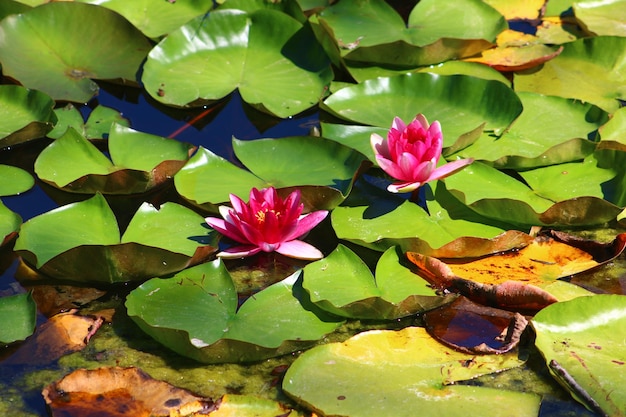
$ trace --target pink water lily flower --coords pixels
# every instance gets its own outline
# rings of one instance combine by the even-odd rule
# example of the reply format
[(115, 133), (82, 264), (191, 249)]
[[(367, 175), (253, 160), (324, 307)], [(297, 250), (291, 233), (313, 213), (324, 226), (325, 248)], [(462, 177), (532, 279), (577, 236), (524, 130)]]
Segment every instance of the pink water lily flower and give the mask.
[(300, 201), (300, 191), (296, 190), (283, 199), (279, 197), (275, 188), (272, 187), (260, 190), (252, 188), (248, 204), (235, 195), (229, 194), (232, 207), (220, 206), (219, 210), (223, 219), (209, 217), (205, 219), (211, 227), (225, 236), (241, 244), (221, 252), (217, 255), (224, 258), (238, 258), (253, 255), (262, 251), (267, 252), (276, 252), (294, 258), (309, 260), (321, 259), (323, 255), (318, 249), (309, 244), (297, 239), (311, 230), (327, 216), (328, 212), (324, 210), (317, 211), (302, 215), (303, 205)]
[(379, 166), (389, 175), (399, 181), (389, 185), (388, 191), (396, 193), (401, 192), (410, 192), (416, 190), (427, 182), (443, 178), (452, 174), (472, 163), (473, 159), (456, 160), (437, 167), (442, 152), (443, 138), (440, 124), (437, 120), (430, 125), (423, 114), (418, 114), (407, 127), (401, 118), (395, 117), (386, 140), (377, 134), (371, 134), (371, 145), (373, 149)]

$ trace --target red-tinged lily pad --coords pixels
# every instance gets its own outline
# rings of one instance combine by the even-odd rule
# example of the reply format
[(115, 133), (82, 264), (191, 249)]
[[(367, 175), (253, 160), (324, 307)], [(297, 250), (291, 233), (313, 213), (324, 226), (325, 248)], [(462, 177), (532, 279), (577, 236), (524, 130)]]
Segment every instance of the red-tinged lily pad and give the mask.
[(57, 278), (88, 282), (125, 282), (170, 274), (205, 260), (217, 249), (212, 245), (217, 235), (205, 226), (204, 218), (186, 207), (173, 203), (165, 203), (158, 209), (147, 203), (143, 204), (135, 214), (121, 238), (117, 220), (101, 193), (87, 200), (63, 206), (33, 218), (24, 223), (14, 249), (31, 265), (44, 274)]
[(37, 328), (34, 334), (14, 353), (3, 362), (4, 365), (40, 365), (52, 362), (67, 354), (84, 349), (93, 335), (97, 332), (103, 322), (102, 317), (76, 315), (76, 310), (63, 313), (59, 313)]
[(8, 16), (0, 24), (0, 58), (3, 74), (17, 79), (26, 87), (42, 91), (56, 100), (65, 100), (85, 103), (97, 93), (99, 88), (93, 79), (121, 79), (134, 84), (138, 69), (152, 45), (139, 30), (117, 13), (103, 7), (73, 2), (51, 2), (34, 8), (20, 14)]
[(111, 129), (114, 124), (121, 126), (129, 127), (130, 122), (125, 118), (115, 109), (101, 105), (97, 105), (90, 113), (88, 118), (85, 122), (82, 115), (78, 109), (74, 104), (68, 103), (65, 107), (55, 109), (55, 113), (58, 119), (58, 121), (53, 130), (48, 133), (46, 137), (58, 139), (71, 127), (88, 139), (103, 139), (107, 138)]
[(37, 307), (30, 293), (26, 293), (3, 297), (0, 297), (0, 322), (4, 323), (0, 328), (0, 343), (6, 344), (25, 339), (32, 334), (35, 328)]
[(167, 35), (149, 54), (143, 70), (142, 81), (147, 92), (156, 100), (167, 105), (178, 106), (194, 106), (224, 98), (237, 88), (244, 101), (265, 112), (281, 117), (292, 116), (316, 105), (323, 96), (332, 77), (330, 63), (309, 28), (285, 13), (267, 9), (262, 9), (249, 12), (233, 9), (223, 9), (200, 16)]
[(230, 162), (207, 149), (200, 147), (196, 153), (174, 178), (176, 189), (181, 195), (195, 204), (213, 211), (216, 205), (229, 200), (229, 194), (244, 196), (248, 195), (251, 188), (265, 188), (271, 186), (281, 189), (280, 194), (284, 197), (296, 188), (300, 189), (302, 194), (301, 199), (307, 211), (333, 208), (343, 201), (349, 193), (365, 159), (363, 155), (348, 147), (326, 139), (314, 137), (288, 137), (279, 139), (263, 139), (248, 141), (233, 139), (234, 156), (248, 169), (243, 169)]
[(360, 417), (378, 416), (414, 417), (417, 411), (423, 417), (440, 416), (459, 417), (471, 415), (490, 416), (510, 416), (513, 409), (517, 417), (538, 415), (540, 399), (537, 395), (453, 383), (487, 374), (502, 371), (519, 366), (523, 363), (514, 352), (500, 355), (478, 355), (459, 352), (437, 342), (423, 328), (410, 327), (399, 331), (378, 330), (361, 333), (344, 342), (317, 346), (300, 355), (287, 371), (283, 381), (283, 390), (296, 401), (319, 415)]
[(425, 327), (434, 338), (458, 351), (479, 354), (499, 354), (509, 352), (518, 346), (521, 335), (529, 322), (520, 314), (476, 304), (462, 296), (449, 304), (425, 313), (424, 318)]
[(512, 310), (537, 311), (557, 301), (571, 298), (589, 293), (583, 290), (576, 291), (567, 284), (557, 280), (603, 265), (621, 254), (626, 246), (626, 234), (620, 234), (609, 245), (575, 238), (560, 232), (549, 232), (539, 236), (527, 245), (519, 249), (476, 259), (460, 259), (443, 261), (439, 259), (408, 251), (407, 256), (418, 268), (419, 273), (435, 287), (445, 291), (457, 292), (479, 303)]
[(535, 344), (544, 357), (550, 371), (557, 381), (567, 389), (573, 397), (598, 414), (609, 416), (626, 416), (626, 391), (620, 388), (626, 384), (626, 350), (623, 343), (626, 338), (626, 297), (619, 295), (596, 295), (589, 297), (582, 297), (550, 306), (538, 313), (530, 322), (536, 333)]
[(154, 379), (138, 368), (125, 368), (113, 367), (89, 370), (83, 369), (76, 370), (44, 388), (42, 394), (54, 417), (77, 417), (103, 415), (110, 417), (134, 416), (143, 417), (162, 417), (200, 415), (205, 415), (215, 407), (212, 401), (198, 396), (188, 391)]
[(108, 149), (111, 159), (106, 156), (94, 145), (71, 127), (67, 131), (42, 151), (35, 162), (35, 172), (43, 181), (63, 190), (77, 193), (132, 194), (145, 192), (162, 184), (174, 176), (187, 161), (195, 149), (192, 145), (169, 139), (136, 131), (118, 124), (114, 123), (109, 134)]
[(254, 294), (238, 308), (238, 296), (232, 278), (220, 259), (183, 270), (171, 278), (149, 280), (130, 293), (126, 301), (128, 314), (142, 330), (167, 347), (182, 355), (204, 363), (249, 362), (289, 353), (309, 346), (341, 325), (342, 320), (332, 316), (308, 302), (299, 282), (300, 271)]
[(53, 127), (58, 120), (53, 111), (54, 101), (47, 94), (15, 85), (0, 85), (0, 149), (45, 136)]
[(453, 297), (440, 297), (429, 287), (427, 282), (418, 277), (399, 263), (399, 258), (396, 248), (390, 248), (382, 256), (377, 265), (375, 278), (362, 260), (348, 248), (340, 244), (330, 255), (323, 259), (309, 264), (304, 267), (303, 287), (309, 294), (311, 301), (321, 308), (333, 314), (344, 317), (366, 319), (393, 319), (423, 312), (450, 302)]

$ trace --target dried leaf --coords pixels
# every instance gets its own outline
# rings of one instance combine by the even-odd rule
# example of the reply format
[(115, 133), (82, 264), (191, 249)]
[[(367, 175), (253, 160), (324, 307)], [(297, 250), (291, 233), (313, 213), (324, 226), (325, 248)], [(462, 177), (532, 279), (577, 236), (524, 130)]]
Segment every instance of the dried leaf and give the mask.
[(92, 416), (107, 417), (126, 416), (141, 417), (184, 416), (195, 415), (199, 413), (206, 414), (213, 409), (213, 403), (186, 390), (175, 387), (165, 382), (156, 380), (137, 368), (125, 368), (114, 367), (91, 370), (79, 369), (46, 387), (42, 393), (54, 417), (85, 417)]

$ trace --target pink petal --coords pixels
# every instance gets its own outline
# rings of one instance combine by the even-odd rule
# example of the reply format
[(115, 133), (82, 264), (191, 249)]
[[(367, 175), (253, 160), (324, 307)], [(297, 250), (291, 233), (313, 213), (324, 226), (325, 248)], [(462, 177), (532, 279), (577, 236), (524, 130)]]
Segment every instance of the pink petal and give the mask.
[(298, 259), (311, 260), (315, 260), (323, 258), (325, 256), (318, 249), (311, 245), (302, 241), (296, 240), (291, 240), (293, 241), (286, 242), (280, 245), (280, 247), (275, 251), (286, 256)]
[(394, 193), (400, 193), (411, 192), (415, 190), (424, 184), (423, 182), (400, 182), (391, 184), (387, 187), (387, 191)]
[(305, 215), (300, 218), (297, 223), (297, 227), (293, 230), (288, 235), (284, 237), (284, 240), (287, 241), (300, 237), (308, 232), (316, 226), (328, 216), (328, 211), (324, 210), (319, 210)]
[(386, 158), (390, 157), (389, 152), (386, 141), (379, 135), (373, 132), (370, 137), (370, 143), (375, 155), (381, 155)]
[(429, 177), (426, 181), (430, 181), (444, 178), (448, 176), (457, 172), (474, 161), (472, 157), (468, 159), (456, 160), (445, 164), (439, 167), (432, 171)]
[[(416, 116), (412, 123), (414, 123), (416, 122), (420, 124), (424, 129), (424, 130), (428, 130), (429, 128), (429, 124), (426, 117), (422, 114), (421, 113), (417, 115)], [(437, 123), (439, 122), (435, 122), (433, 123)]]
[(403, 120), (398, 117), (394, 117), (394, 119), (392, 123), (392, 127), (391, 128), (396, 130), (400, 132), (406, 130), (406, 125)]
[[(233, 208), (236, 213), (240, 213), (244, 212), (247, 208), (247, 207), (244, 201), (237, 196), (233, 194), (229, 195), (231, 203), (231, 204)], [(221, 214), (221, 209), (220, 212)]]
[(403, 177), (403, 173), (400, 167), (394, 162), (383, 158), (377, 155), (376, 159), (378, 164), (381, 169), (394, 178), (400, 179)]
[(207, 217), (205, 220), (207, 224), (220, 233), (225, 236), (241, 243), (247, 243), (246, 239), (237, 229), (233, 229), (231, 223), (226, 222), (222, 219), (210, 217)]
[(231, 247), (217, 254), (217, 256), (223, 258), (228, 259), (241, 258), (253, 255), (260, 252), (262, 250), (258, 247), (249, 245), (241, 245), (239, 246)]

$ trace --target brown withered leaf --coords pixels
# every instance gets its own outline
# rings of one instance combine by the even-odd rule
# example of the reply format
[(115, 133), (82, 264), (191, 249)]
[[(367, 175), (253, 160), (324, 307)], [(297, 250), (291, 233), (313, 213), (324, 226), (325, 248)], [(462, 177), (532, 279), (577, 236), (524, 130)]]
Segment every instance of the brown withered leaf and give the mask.
[(514, 310), (536, 311), (556, 301), (555, 297), (541, 288), (559, 279), (592, 269), (610, 261), (622, 253), (626, 244), (626, 233), (618, 235), (613, 242), (607, 244), (581, 239), (561, 232), (549, 231), (538, 236), (525, 247), (493, 255), (476, 258), (462, 258), (460, 254), (443, 260), (413, 252), (407, 252), (408, 259), (418, 267), (418, 273), (439, 290), (459, 293), (481, 304)]
[(104, 320), (100, 317), (76, 315), (76, 309), (68, 312), (55, 315), (36, 329), (35, 333), (24, 342), (15, 353), (5, 360), (2, 364), (9, 365), (31, 365), (48, 364), (67, 354), (81, 350), (86, 347), (90, 339), (100, 327)]
[(191, 416), (208, 414), (214, 407), (213, 401), (197, 396), (191, 392), (154, 379), (138, 368), (109, 367), (91, 370), (79, 369), (44, 388), (42, 394), (49, 408), (53, 417), (114, 417), (131, 416), (136, 417)]
[(521, 335), (528, 323), (525, 317), (520, 314), (476, 304), (466, 298), (461, 296), (451, 303), (428, 312), (424, 314), (425, 327), (431, 336), (443, 343), (459, 351), (474, 354), (500, 354), (508, 352), (518, 347)]

